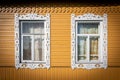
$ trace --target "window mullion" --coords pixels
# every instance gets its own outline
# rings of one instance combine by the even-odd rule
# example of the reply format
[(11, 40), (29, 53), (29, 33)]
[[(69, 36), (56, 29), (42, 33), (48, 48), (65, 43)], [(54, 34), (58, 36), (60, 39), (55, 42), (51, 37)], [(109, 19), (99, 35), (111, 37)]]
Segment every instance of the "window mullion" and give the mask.
[(87, 41), (87, 60), (89, 63), (90, 59), (90, 39), (88, 34), (87, 38), (88, 36)]
[(31, 58), (32, 56), (32, 61), (34, 61), (34, 35), (32, 35), (32, 46), (31, 47), (32, 51), (32, 55)]

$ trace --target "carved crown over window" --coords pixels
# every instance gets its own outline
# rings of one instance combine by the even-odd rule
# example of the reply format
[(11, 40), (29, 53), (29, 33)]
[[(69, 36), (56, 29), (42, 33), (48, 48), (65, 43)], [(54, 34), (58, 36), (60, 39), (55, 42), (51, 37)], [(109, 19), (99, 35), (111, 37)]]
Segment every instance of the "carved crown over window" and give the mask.
[(97, 15), (89, 13), (87, 14), (85, 14), (81, 16), (82, 15), (77, 16), (76, 19), (77, 21), (77, 19), (80, 20), (102, 20), (104, 18), (99, 15)]

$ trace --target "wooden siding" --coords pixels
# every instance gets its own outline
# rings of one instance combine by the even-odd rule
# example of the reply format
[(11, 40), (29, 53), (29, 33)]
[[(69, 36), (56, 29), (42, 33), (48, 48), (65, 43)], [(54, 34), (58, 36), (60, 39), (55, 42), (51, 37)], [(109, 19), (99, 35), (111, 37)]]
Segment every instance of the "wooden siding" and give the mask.
[(33, 70), (29, 69), (20, 69), (16, 70), (15, 68), (6, 68), (2, 67), (4, 68), (0, 68), (0, 80), (120, 80), (120, 69), (118, 68), (107, 68), (106, 70), (102, 69), (95, 69), (91, 70), (77, 69), (73, 70), (70, 68), (58, 68), (60, 67), (54, 68), (50, 68), (49, 70), (45, 69), (37, 69)]
[[(112, 80), (116, 79), (120, 80), (120, 7), (118, 6), (114, 7), (86, 7), (78, 7), (76, 8), (72, 7), (66, 8), (68, 7), (62, 7), (61, 11), (59, 8), (60, 7), (53, 9), (55, 8), (45, 8), (45, 12), (43, 8), (38, 9), (35, 11), (39, 14), (45, 14), (47, 9), (50, 14), (51, 18), (51, 54), (51, 67), (49, 70), (45, 69), (37, 69), (33, 70), (29, 69), (20, 69), (16, 70), (14, 67), (15, 63), (15, 54), (14, 47), (15, 49), (14, 42), (14, 9), (13, 12), (8, 9), (8, 12), (1, 9), (0, 10), (1, 11), (0, 14), (0, 80), (17, 80), (15, 79), (22, 80), (81, 80), (79, 79), (84, 80)], [(90, 70), (78, 69), (73, 70), (70, 68), (71, 62), (71, 14), (74, 13), (77, 15), (83, 14), (86, 13), (93, 13), (102, 15), (105, 13), (109, 14), (108, 15), (108, 66), (110, 66), (106, 69), (94, 69)], [(19, 11), (21, 9), (16, 10), (16, 12), (23, 13), (29, 13), (29, 9), (27, 12), (25, 11)]]

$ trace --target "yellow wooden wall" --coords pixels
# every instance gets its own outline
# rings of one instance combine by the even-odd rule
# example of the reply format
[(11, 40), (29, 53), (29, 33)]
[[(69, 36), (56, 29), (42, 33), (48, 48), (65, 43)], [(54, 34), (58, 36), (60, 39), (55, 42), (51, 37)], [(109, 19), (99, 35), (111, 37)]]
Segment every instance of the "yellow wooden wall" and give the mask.
[[(105, 7), (99, 6), (101, 7), (41, 7), (35, 7), (29, 8), (31, 7), (21, 8), (0, 8), (0, 80), (48, 80), (113, 80), (115, 79), (120, 80), (120, 6), (111, 6)], [(93, 70), (78, 69), (72, 70), (70, 65), (71, 63), (71, 15), (73, 12), (77, 15), (88, 13), (92, 13), (100, 15), (102, 15), (107, 12), (108, 18), (108, 68), (106, 69), (91, 69)], [(15, 64), (15, 54), (14, 47), (15, 49), (14, 42), (14, 13), (18, 13), (22, 14), (29, 13), (32, 12), (40, 14), (50, 13), (51, 18), (51, 54), (51, 67), (49, 70), (45, 69), (33, 69), (35, 70), (27, 69), (20, 69), (16, 70), (14, 66)]]

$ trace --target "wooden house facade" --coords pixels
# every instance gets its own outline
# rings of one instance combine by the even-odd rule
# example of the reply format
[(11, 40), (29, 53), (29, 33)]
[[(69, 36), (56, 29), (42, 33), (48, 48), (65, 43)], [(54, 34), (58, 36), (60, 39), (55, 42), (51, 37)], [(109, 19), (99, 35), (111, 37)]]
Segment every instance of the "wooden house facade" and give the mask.
[[(49, 5), (47, 6), (32, 6), (26, 7), (28, 6), (21, 7), (23, 6), (15, 7), (0, 7), (0, 80), (113, 80), (115, 79), (120, 80), (120, 7), (119, 5), (115, 6), (67, 6), (63, 5), (59, 6), (55, 5)], [(73, 14), (78, 15), (82, 15), (88, 13), (92, 13), (98, 15), (102, 15), (105, 13), (107, 14), (108, 24), (108, 48), (108, 67), (105, 69), (92, 69), (88, 70), (84, 69), (72, 69), (71, 66), (71, 14)], [(35, 13), (44, 15), (47, 13), (51, 14), (50, 15), (50, 68), (48, 69), (44, 69), (40, 68), (36, 69), (25, 69), (27, 68), (17, 69), (15, 67), (15, 25), (15, 13), (22, 14)]]

